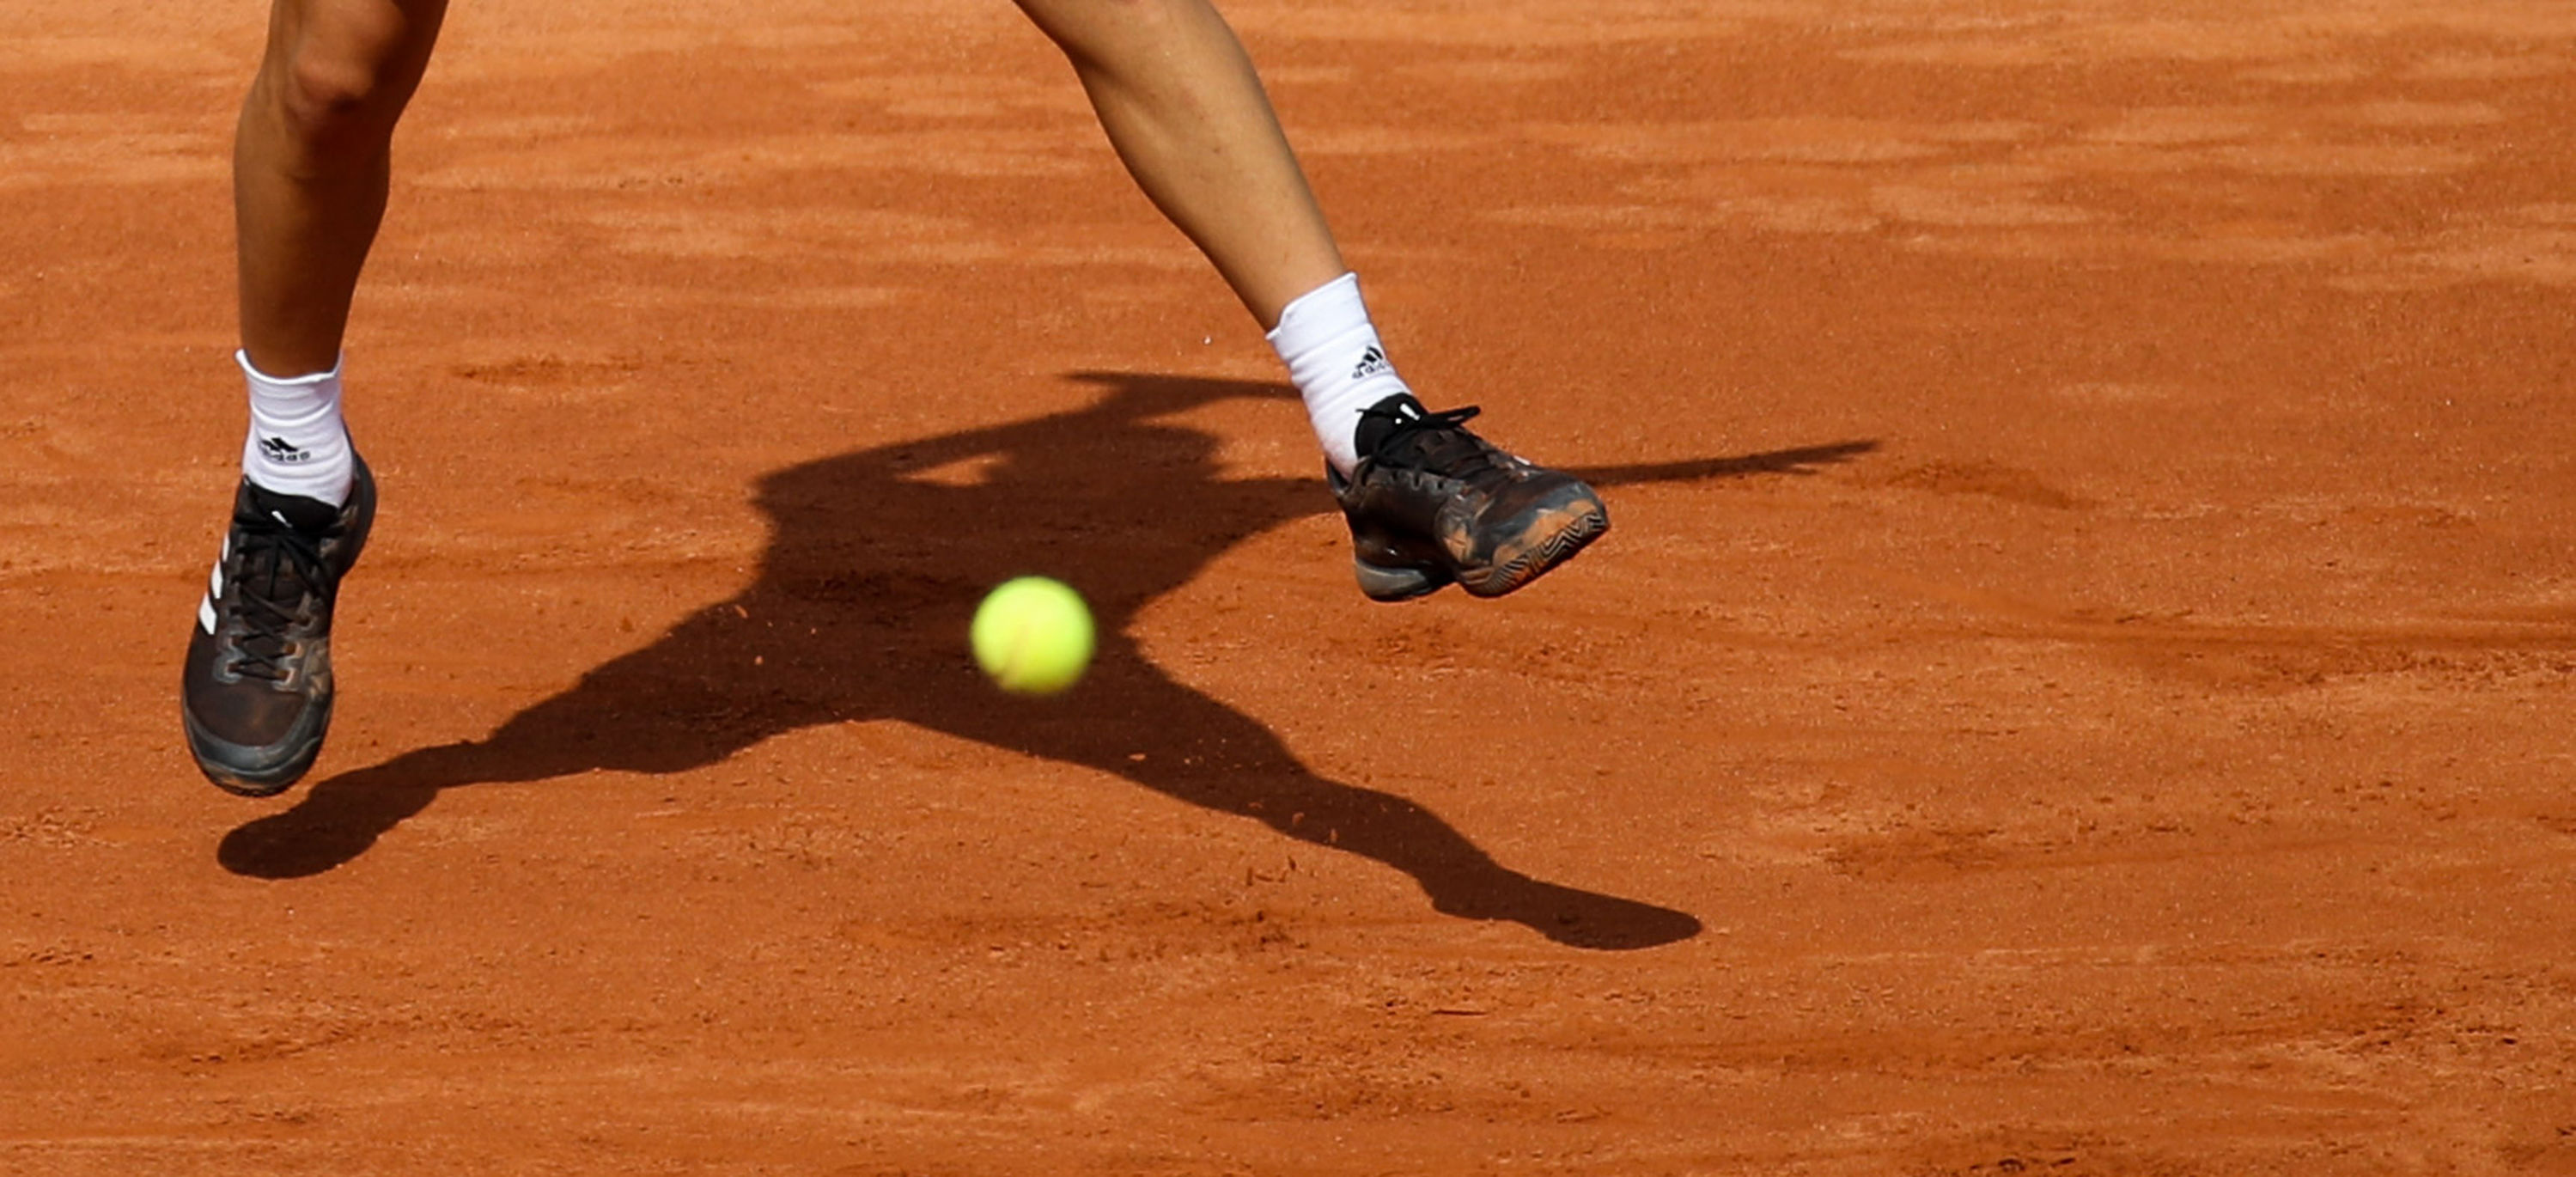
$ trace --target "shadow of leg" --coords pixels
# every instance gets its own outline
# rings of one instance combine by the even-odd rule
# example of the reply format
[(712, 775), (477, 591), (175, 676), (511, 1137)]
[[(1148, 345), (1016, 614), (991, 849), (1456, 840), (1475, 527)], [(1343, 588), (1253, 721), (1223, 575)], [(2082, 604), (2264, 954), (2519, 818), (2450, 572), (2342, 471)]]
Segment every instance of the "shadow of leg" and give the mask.
[(251, 820), (227, 834), (217, 848), (218, 863), (233, 874), (262, 879), (286, 879), (312, 876), (347, 863), (368, 850), (385, 833), (427, 807), (443, 787), (476, 778), (476, 744), (454, 744), (409, 752), (381, 765), (335, 776), (313, 787), (290, 809)]
[(1072, 762), (1119, 776), (1189, 804), (1258, 820), (1289, 837), (1376, 860), (1412, 876), (1438, 912), (1462, 918), (1516, 922), (1558, 943), (1589, 949), (1636, 950), (1691, 938), (1701, 930), (1700, 920), (1684, 912), (1538, 880), (1503, 866), (1431, 811), (1398, 795), (1320, 778), (1300, 763), (1271, 731), (1215, 700), (1172, 681), (1132, 652), (1112, 654), (1073, 699), (1028, 702), (1002, 698), (978, 682), (973, 696), (937, 710), (926, 726), (1032, 755)]
[(217, 848), (218, 863), (238, 875), (273, 879), (306, 877), (343, 865), (370, 849), (380, 837), (426, 808), (443, 789), (472, 784), (540, 781), (601, 768), (658, 774), (680, 772), (714, 763), (768, 736), (833, 718), (830, 707), (779, 685), (740, 682), (731, 666), (758, 651), (752, 624), (728, 603), (701, 612), (652, 645), (601, 665), (570, 689), (515, 714), (487, 739), (421, 749), (319, 782), (288, 810), (254, 819), (228, 834)]

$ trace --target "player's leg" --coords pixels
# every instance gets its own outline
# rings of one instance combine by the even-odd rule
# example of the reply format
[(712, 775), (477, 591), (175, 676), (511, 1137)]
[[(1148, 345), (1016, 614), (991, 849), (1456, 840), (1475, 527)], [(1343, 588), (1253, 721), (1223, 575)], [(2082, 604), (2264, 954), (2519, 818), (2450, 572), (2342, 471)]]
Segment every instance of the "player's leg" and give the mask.
[(328, 642), (339, 580), (355, 562), (373, 518), (373, 481), (350, 443), (340, 415), (339, 354), (352, 294), (384, 211), (392, 129), (423, 75), (446, 0), (274, 0), (265, 55), (240, 114), (234, 168), (242, 350), (237, 357), (249, 385), (252, 419), (230, 530), (197, 615), (182, 674), (183, 725), (198, 765), (218, 786), (255, 796), (280, 791), (309, 769), (327, 729), (333, 694)]
[(241, 328), (244, 350), (254, 368), (289, 378), (327, 371), (337, 364), (352, 293), (385, 209), (392, 130), (427, 67), (446, 0), (275, 0), (266, 54), (241, 111), (235, 144), (234, 172)]
[(1274, 327), (1290, 302), (1344, 274), (1343, 260), (1249, 60), (1222, 16), (1202, 0), (1017, 0), (1022, 10), (1067, 53), (1114, 147), (1150, 200), (1203, 251), (1265, 328)]
[(1066, 52), (1118, 154), (1152, 202), (1202, 250), (1266, 329), (1305, 401), (1355, 541), (1357, 570), (1363, 590), (1378, 600), (1407, 600), (1456, 581), (1480, 596), (1511, 592), (1572, 555), (1607, 529), (1606, 510), (1581, 481), (1508, 455), (1462, 428), (1475, 409), (1427, 413), (1397, 375), (1245, 51), (1208, 0), (1017, 0), (1022, 10)]

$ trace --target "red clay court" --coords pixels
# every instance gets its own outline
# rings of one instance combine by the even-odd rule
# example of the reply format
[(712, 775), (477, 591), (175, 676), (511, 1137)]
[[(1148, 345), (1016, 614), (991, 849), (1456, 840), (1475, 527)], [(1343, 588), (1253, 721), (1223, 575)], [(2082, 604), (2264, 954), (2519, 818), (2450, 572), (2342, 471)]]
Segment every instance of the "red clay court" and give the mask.
[[(1407, 375), (1436, 407), (1482, 403), (1487, 437), (1598, 477), (1616, 525), (1583, 557), (1506, 601), (1364, 602), (1300, 412), (1250, 320), (1124, 178), (1057, 53), (1004, 3), (460, 3), (398, 146), (397, 198), (351, 333), (351, 420), (384, 485), (384, 516), (343, 601), (334, 743), (303, 787), (263, 804), (207, 788), (180, 745), (174, 683), (238, 454), (226, 147), (264, 6), (19, 0), (0, 11), (0, 649), (11, 667), (0, 829), (0, 1170), (11, 1174), (1708, 1175), (2576, 1174), (2576, 9), (2544, 2), (1230, 3)], [(1091, 681), (1052, 704), (1003, 699), (973, 676), (964, 619), (985, 587), (1020, 571), (1061, 576), (1093, 597), (1105, 638)]]

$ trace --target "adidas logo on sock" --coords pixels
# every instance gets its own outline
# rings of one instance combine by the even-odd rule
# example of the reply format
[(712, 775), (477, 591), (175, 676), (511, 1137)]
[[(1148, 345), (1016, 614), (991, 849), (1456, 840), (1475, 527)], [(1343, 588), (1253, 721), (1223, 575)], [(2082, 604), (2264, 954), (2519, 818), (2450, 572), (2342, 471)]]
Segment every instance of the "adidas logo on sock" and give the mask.
[(1391, 371), (1391, 365), (1380, 347), (1372, 344), (1365, 350), (1351, 374), (1351, 379), (1358, 380)]
[(268, 460), (282, 464), (296, 464), (308, 461), (312, 455), (310, 451), (296, 446), (281, 437), (272, 436), (261, 441), (258, 448)]

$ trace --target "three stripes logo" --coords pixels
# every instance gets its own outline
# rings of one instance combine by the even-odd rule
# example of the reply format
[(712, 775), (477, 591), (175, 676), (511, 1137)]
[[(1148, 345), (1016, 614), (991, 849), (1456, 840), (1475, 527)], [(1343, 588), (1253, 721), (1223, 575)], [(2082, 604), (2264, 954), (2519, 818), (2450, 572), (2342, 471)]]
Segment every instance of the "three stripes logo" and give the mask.
[(1362, 354), (1352, 372), (1351, 379), (1360, 380), (1376, 375), (1391, 372), (1391, 365), (1381, 348), (1375, 344), (1370, 344)]
[(217, 613), (213, 602), (223, 594), (223, 567), (230, 555), (230, 537), (227, 533), (223, 543), (222, 552), (210, 573), (207, 592), (201, 599), (198, 615), (199, 625), (210, 636), (217, 632)]
[(308, 461), (312, 456), (311, 451), (298, 447), (281, 437), (273, 436), (260, 440), (258, 447), (267, 460), (282, 464), (298, 464)]

